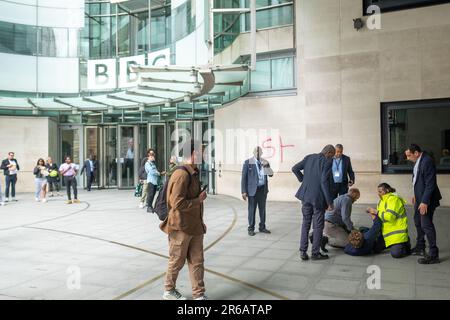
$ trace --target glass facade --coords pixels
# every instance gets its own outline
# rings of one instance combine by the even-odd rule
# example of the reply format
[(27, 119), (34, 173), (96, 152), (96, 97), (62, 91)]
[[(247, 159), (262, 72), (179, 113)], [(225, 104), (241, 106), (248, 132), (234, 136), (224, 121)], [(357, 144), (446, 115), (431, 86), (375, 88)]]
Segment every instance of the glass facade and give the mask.
[[(248, 90), (251, 92), (265, 92), (294, 89), (296, 85), (295, 77), (296, 73), (296, 69), (294, 52), (289, 51), (287, 52), (278, 52), (262, 54), (257, 55), (256, 70), (250, 72), (249, 86)], [(236, 63), (248, 63), (250, 58), (249, 56), (246, 56)]]
[[(216, 13), (214, 18), (215, 46), (215, 54), (219, 53), (233, 43), (233, 42), (241, 32), (246, 32), (250, 31), (250, 13)], [(256, 30), (293, 24), (294, 17), (293, 0), (266, 0), (260, 1), (256, 0)], [(215, 8), (249, 8), (250, 3), (249, 0), (222, 1), (218, 0), (214, 2)]]
[[(195, 28), (195, 1), (191, 0), (177, 8), (172, 12), (169, 0), (164, 5), (151, 9), (151, 17), (150, 36), (149, 31), (148, 7), (144, 6), (132, 12), (127, 12), (120, 4), (100, 3), (86, 3), (86, 27), (83, 31), (81, 47), (82, 47), (81, 54), (82, 58), (105, 58), (131, 56), (140, 54), (165, 48), (171, 45), (173, 39), (180, 39), (193, 32)], [(177, 19), (172, 28), (172, 14)]]
[(78, 57), (78, 43), (79, 29), (42, 27), (18, 24), (8, 22), (0, 21), (0, 52), (5, 53), (37, 56), (54, 57)]
[(173, 35), (174, 41), (178, 41), (194, 31), (196, 23), (196, 0), (189, 0), (172, 11), (173, 17)]

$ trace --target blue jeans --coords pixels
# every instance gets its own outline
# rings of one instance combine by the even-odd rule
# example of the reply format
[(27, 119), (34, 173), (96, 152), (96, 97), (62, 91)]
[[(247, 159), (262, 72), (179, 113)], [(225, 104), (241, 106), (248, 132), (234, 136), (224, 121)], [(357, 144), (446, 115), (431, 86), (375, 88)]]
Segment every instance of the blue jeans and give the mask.
[(35, 197), (36, 199), (40, 199), (40, 195), (43, 188), (47, 183), (47, 179), (45, 178), (35, 178)]
[(5, 188), (5, 197), (8, 198), (9, 198), (9, 194), (10, 186), (11, 184), (11, 195), (14, 199), (15, 195), (15, 187), (17, 180), (17, 175), (15, 174), (13, 175), (6, 175), (5, 178), (6, 187)]

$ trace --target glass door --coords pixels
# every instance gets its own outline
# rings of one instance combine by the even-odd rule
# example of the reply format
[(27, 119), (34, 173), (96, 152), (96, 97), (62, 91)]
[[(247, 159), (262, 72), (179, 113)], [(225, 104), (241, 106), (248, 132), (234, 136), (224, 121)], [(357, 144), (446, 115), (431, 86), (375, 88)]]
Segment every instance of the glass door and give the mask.
[(165, 131), (166, 133), (166, 128), (165, 124), (155, 124), (151, 123), (153, 124), (149, 124), (149, 147), (154, 149), (156, 153), (156, 166), (159, 171), (163, 171), (167, 170), (168, 160), (168, 155), (166, 147), (166, 138)]
[[(65, 158), (68, 156), (71, 157), (72, 163), (73, 163), (79, 166), (80, 171), (82, 166), (83, 152), (82, 144), (83, 138), (83, 131), (81, 126), (67, 125), (69, 126), (60, 126), (60, 134), (59, 136), (61, 149), (60, 150), (59, 159), (55, 161), (59, 165), (65, 162)], [(62, 186), (66, 186), (63, 178), (62, 180)]]
[[(85, 131), (84, 134), (85, 138), (85, 142), (84, 149), (85, 159), (82, 160), (80, 164), (83, 165), (83, 162), (93, 156), (94, 160), (98, 160), (98, 165), (100, 165), (99, 156), (99, 143), (100, 139), (98, 127), (85, 127)], [(97, 167), (96, 176), (92, 186), (100, 187), (99, 176), (99, 171)], [(82, 178), (85, 187), (87, 184), (86, 173)]]
[(117, 178), (118, 164), (117, 166), (118, 161), (117, 152), (118, 148), (117, 137), (117, 126), (102, 126), (100, 131), (101, 141), (102, 141), (100, 151), (100, 159), (99, 163), (101, 184), (106, 188), (114, 188), (118, 186)]
[(118, 151), (119, 155), (118, 168), (118, 188), (133, 188), (138, 181), (137, 173), (139, 166), (139, 156), (138, 152), (139, 148), (137, 138), (139, 134), (139, 126), (118, 126), (119, 134), (119, 141)]

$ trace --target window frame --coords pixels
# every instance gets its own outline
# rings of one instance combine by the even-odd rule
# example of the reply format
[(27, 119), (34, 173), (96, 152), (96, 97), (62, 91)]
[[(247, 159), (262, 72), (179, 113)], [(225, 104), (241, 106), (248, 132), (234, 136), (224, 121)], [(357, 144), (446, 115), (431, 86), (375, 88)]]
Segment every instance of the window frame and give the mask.
[[(381, 174), (411, 174), (412, 166), (398, 165), (393, 166), (389, 164), (384, 164), (384, 160), (389, 158), (389, 134), (388, 111), (393, 110), (423, 109), (441, 107), (439, 108), (445, 107), (450, 109), (450, 98), (443, 98), (439, 99), (430, 99), (406, 101), (386, 102), (381, 102), (381, 117), (380, 121), (381, 127)], [(436, 163), (436, 172), (439, 174), (450, 174), (450, 168), (446, 169), (438, 168), (439, 164)], [(421, 147), (426, 150), (425, 146)], [(414, 141), (410, 141), (407, 143), (411, 143)]]

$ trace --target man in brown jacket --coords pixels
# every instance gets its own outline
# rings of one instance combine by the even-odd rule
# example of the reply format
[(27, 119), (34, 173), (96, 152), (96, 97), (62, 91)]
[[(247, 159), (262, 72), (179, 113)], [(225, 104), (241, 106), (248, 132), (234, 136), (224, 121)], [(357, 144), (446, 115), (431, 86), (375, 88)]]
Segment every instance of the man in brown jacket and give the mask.
[(184, 144), (183, 149), (183, 165), (185, 169), (176, 169), (170, 178), (167, 189), (168, 218), (160, 225), (161, 230), (168, 234), (169, 246), (169, 260), (165, 283), (165, 291), (163, 295), (163, 299), (168, 300), (186, 300), (176, 289), (176, 282), (179, 272), (183, 267), (187, 259), (188, 265), (193, 297), (196, 300), (206, 300), (204, 280), (204, 258), (203, 239), (206, 232), (206, 227), (203, 221), (203, 201), (207, 198), (206, 191), (201, 192), (200, 187), (199, 172), (196, 164), (201, 162), (201, 154), (200, 150), (194, 150), (194, 142), (189, 142)]

